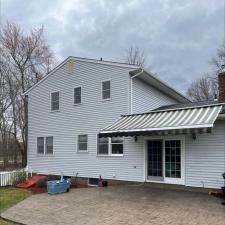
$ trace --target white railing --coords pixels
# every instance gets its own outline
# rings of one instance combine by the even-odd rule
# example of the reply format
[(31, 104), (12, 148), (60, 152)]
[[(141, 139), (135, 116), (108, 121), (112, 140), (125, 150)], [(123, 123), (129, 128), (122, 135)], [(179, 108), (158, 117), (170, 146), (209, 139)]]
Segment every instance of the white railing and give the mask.
[(15, 180), (16, 178), (17, 180), (18, 174), (19, 173), (20, 173), (24, 171), (23, 168), (22, 170), (6, 171), (0, 172), (0, 187), (8, 186), (12, 186)]

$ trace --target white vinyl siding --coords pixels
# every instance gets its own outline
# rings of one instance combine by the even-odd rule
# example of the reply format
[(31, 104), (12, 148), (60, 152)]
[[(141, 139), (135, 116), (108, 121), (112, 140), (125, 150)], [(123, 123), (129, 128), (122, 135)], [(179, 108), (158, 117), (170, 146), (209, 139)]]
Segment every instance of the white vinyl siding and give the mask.
[(82, 102), (82, 87), (80, 86), (75, 88), (74, 89), (74, 103), (75, 105), (83, 103)]
[(135, 113), (139, 113), (148, 112), (154, 109), (164, 105), (166, 105), (180, 103), (175, 100), (158, 90), (152, 86), (146, 83), (137, 77), (138, 78), (133, 78), (132, 85), (133, 93), (132, 100), (133, 98), (132, 105), (132, 112)]
[(59, 101), (60, 95), (59, 97), (59, 92), (52, 92), (51, 95), (51, 111), (58, 111), (59, 110), (59, 106), (60, 102), (59, 104), (60, 99)]
[[(89, 177), (98, 178), (100, 174), (103, 179), (112, 179), (145, 182), (145, 157), (143, 137), (137, 137), (136, 142), (134, 137), (125, 137), (123, 143), (123, 157), (98, 157), (97, 152), (97, 139), (96, 134), (102, 129), (108, 126), (120, 117), (120, 114), (129, 114), (129, 71), (133, 69), (91, 63), (79, 62), (74, 62), (74, 72), (68, 76), (66, 64), (61, 67), (41, 83), (29, 92), (28, 117), (28, 168), (41, 174), (49, 174), (73, 176), (77, 173), (79, 177)], [(225, 168), (225, 142), (224, 121), (218, 121), (213, 129), (213, 134), (198, 134), (196, 140), (192, 139), (191, 135), (186, 135), (185, 140), (185, 174), (186, 172), (185, 184), (189, 186), (210, 187), (215, 187), (220, 188), (223, 184), (222, 174)], [(140, 87), (139, 95), (134, 94), (134, 105), (136, 111), (143, 111), (161, 106), (163, 104), (169, 104), (173, 101), (169, 98), (155, 89), (149, 89), (152, 94), (143, 92), (146, 88)], [(37, 154), (37, 137), (42, 137), (44, 136), (53, 136), (54, 146), (54, 157), (39, 157)], [(49, 92), (53, 92), (60, 89), (60, 109), (63, 113), (49, 113), (49, 96)], [(75, 151), (77, 143), (77, 136), (81, 134), (88, 134), (88, 154), (79, 154)], [(99, 100), (102, 94), (101, 89), (101, 84), (102, 80), (111, 80), (111, 94), (112, 100), (103, 103)], [(83, 86), (82, 107), (74, 107), (73, 102), (73, 88), (80, 85)], [(145, 93), (147, 97), (143, 98), (141, 93)], [(138, 99), (144, 103), (138, 104)], [(157, 100), (157, 93), (159, 93), (159, 100)], [(150, 100), (149, 105), (147, 99)]]

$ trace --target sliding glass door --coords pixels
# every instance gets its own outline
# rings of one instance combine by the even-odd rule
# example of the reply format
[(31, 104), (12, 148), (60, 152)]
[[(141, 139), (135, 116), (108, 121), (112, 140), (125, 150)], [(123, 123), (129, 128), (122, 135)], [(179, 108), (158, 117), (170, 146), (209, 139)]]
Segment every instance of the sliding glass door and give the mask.
[(151, 140), (153, 141), (148, 141), (148, 147), (147, 145), (148, 155), (148, 167), (147, 171), (148, 175), (148, 179), (162, 181), (163, 179), (163, 150), (163, 141), (161, 140)]
[(148, 140), (147, 143), (147, 180), (154, 181), (161, 181), (167, 183), (179, 184), (183, 184), (184, 180), (183, 154), (182, 140), (178, 139), (163, 139), (161, 140)]

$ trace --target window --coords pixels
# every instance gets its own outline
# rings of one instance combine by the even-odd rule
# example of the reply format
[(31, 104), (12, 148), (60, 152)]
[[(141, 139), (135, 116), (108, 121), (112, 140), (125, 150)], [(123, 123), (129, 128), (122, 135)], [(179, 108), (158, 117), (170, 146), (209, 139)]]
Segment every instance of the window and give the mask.
[(98, 154), (107, 155), (109, 154), (109, 139), (106, 137), (102, 137), (104, 138), (99, 138), (98, 149)]
[(40, 154), (44, 154), (44, 137), (37, 137), (37, 153)]
[(74, 88), (74, 104), (81, 104), (81, 94), (82, 96), (81, 91), (81, 87), (78, 87)]
[(38, 154), (47, 155), (45, 154), (49, 155), (52, 155), (53, 153), (53, 137), (51, 136), (47, 136), (49, 137), (37, 137), (37, 152)]
[(102, 84), (102, 98), (103, 100), (110, 99), (111, 95), (110, 97), (110, 81), (103, 81)]
[(181, 178), (181, 141), (179, 140), (166, 140), (165, 143), (165, 170), (166, 168), (165, 175), (166, 177), (175, 178)]
[(55, 92), (51, 93), (51, 111), (54, 111), (59, 110), (59, 92)]
[(113, 137), (111, 138), (103, 137), (98, 139), (98, 154), (101, 155), (123, 155), (123, 138), (121, 137)]
[(119, 137), (112, 137), (111, 140), (111, 154), (123, 154), (123, 138)]
[(51, 136), (47, 137), (46, 136), (45, 148), (46, 154), (53, 154), (53, 137)]
[(78, 135), (78, 151), (87, 151), (88, 141), (88, 135)]

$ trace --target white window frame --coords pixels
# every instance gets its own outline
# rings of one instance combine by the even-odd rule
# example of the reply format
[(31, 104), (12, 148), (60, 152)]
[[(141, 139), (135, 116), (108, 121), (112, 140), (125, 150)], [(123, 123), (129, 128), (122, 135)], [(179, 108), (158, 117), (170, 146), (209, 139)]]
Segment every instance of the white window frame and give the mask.
[[(54, 91), (50, 92), (50, 112), (59, 112), (60, 110), (61, 100), (60, 102), (61, 96), (61, 94), (59, 90), (57, 91)], [(53, 93), (57, 93), (58, 91), (59, 94), (59, 109), (55, 110), (52, 110), (52, 95)]]
[(122, 142), (123, 148), (123, 154), (113, 154), (112, 151), (112, 138), (110, 137), (108, 137), (108, 154), (100, 154), (98, 153), (99, 143), (99, 138), (97, 134), (97, 156), (106, 157), (115, 157), (113, 156), (118, 157), (123, 157), (124, 155), (124, 137), (122, 137), (123, 143)]
[[(82, 105), (83, 104), (82, 97), (83, 99), (83, 95), (82, 91), (83, 93), (83, 89), (82, 85), (78, 85), (80, 86), (75, 86), (73, 89), (73, 105), (77, 106), (78, 105)], [(81, 102), (79, 103), (75, 103), (75, 89), (77, 88), (81, 88)]]
[[(39, 156), (50, 156), (50, 157), (54, 155), (54, 136), (50, 135), (45, 135), (47, 136), (36, 136), (36, 154)], [(52, 154), (46, 153), (46, 137), (52, 137), (53, 139), (53, 153)], [(44, 138), (44, 153), (42, 154), (43, 153), (38, 153), (37, 144), (37, 138), (40, 137)]]
[[(83, 134), (78, 134), (77, 137), (77, 145), (76, 143), (77, 148), (77, 152), (80, 153), (88, 153), (88, 134), (86, 133), (81, 133)], [(87, 137), (87, 150), (79, 150), (79, 136), (83, 136), (81, 135), (86, 135)]]
[[(159, 135), (160, 136), (154, 136), (144, 137), (143, 141), (144, 147), (144, 155), (145, 153), (144, 160), (144, 181), (149, 182), (157, 183), (161, 183), (176, 184), (185, 185), (185, 174), (186, 176), (185, 167), (185, 135), (164, 136)], [(163, 142), (163, 181), (149, 180), (147, 174), (147, 162), (147, 141), (149, 140), (162, 140)], [(165, 141), (169, 141), (171, 140), (180, 140), (181, 142), (181, 178), (169, 178), (165, 177)]]
[[(107, 101), (111, 100), (111, 93), (112, 95), (111, 89), (112, 85), (111, 84), (111, 80), (109, 79), (107, 80), (102, 80), (101, 83), (101, 101)], [(109, 80), (110, 84), (110, 90), (109, 88), (110, 92), (110, 98), (107, 98), (103, 99), (103, 84), (104, 82), (108, 82)]]

